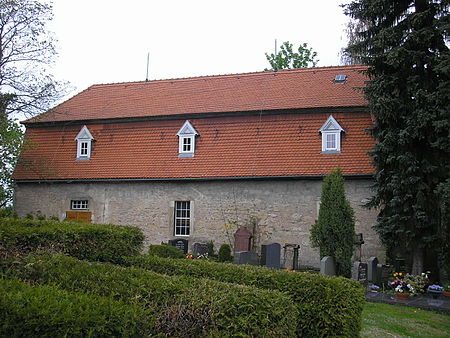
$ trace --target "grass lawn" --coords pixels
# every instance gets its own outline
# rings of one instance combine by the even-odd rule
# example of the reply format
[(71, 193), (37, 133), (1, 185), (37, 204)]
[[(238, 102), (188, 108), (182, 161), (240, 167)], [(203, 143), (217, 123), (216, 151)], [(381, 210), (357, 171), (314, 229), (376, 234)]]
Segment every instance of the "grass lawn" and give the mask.
[(450, 337), (450, 315), (442, 314), (410, 307), (399, 306), (380, 303), (376, 303), (366, 302), (363, 313), (363, 318), (361, 336), (364, 337)]

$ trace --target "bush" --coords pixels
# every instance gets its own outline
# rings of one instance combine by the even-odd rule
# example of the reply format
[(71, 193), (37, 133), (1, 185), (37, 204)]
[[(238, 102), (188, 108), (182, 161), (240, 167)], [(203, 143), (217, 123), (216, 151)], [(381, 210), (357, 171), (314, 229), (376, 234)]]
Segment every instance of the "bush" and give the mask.
[(48, 286), (31, 286), (18, 281), (0, 280), (0, 316), (1, 320), (0, 331), (0, 336), (7, 337), (35, 337), (39, 336), (56, 337), (77, 336), (81, 337), (100, 336), (148, 336), (154, 326), (148, 322), (151, 317), (140, 306), (126, 305), (108, 298), (78, 293), (71, 293)]
[(335, 258), (337, 275), (347, 277), (351, 277), (351, 262), (354, 249), (355, 225), (354, 212), (345, 196), (344, 181), (341, 170), (337, 169), (324, 178), (322, 186), (322, 190), (319, 213), (317, 222), (312, 226), (310, 238), (312, 245), (320, 249), (320, 257), (331, 256)]
[(231, 250), (231, 246), (228, 244), (222, 244), (219, 250), (218, 255), (218, 261), (221, 262), (231, 262), (233, 258), (232, 259)]
[(277, 290), (287, 293), (295, 303), (299, 314), (295, 321), (298, 336), (314, 337), (319, 336), (357, 336), (361, 328), (361, 318), (362, 310), (365, 299), (363, 288), (356, 282), (342, 277), (333, 277), (321, 276), (304, 272), (292, 272), (280, 271), (259, 267), (208, 262), (203, 260), (173, 260), (145, 255), (130, 258), (126, 264), (169, 275), (180, 275), (206, 278), (219, 281), (254, 286), (259, 288)]
[[(115, 299), (128, 304), (137, 304), (146, 309), (154, 309), (154, 317), (156, 321), (155, 333), (168, 336), (281, 336), (292, 336), (295, 332), (295, 320), (298, 311), (287, 295), (276, 291), (262, 290), (252, 287), (228, 284), (185, 276), (166, 276), (141, 269), (120, 267), (105, 263), (98, 264), (81, 261), (67, 256), (46, 254), (38, 256), (30, 256), (22, 261), (14, 263), (7, 269), (3, 266), (5, 273), (33, 283), (54, 285), (70, 291), (79, 291), (102, 296), (114, 296)], [(169, 261), (185, 261), (164, 258)], [(157, 259), (164, 259), (154, 256), (148, 256)]]
[(122, 261), (124, 256), (138, 255), (141, 251), (144, 236), (141, 230), (134, 227), (79, 223), (81, 222), (62, 222), (49, 220), (45, 221), (26, 219), (0, 218), (0, 260), (17, 257), (24, 256), (33, 251), (42, 250), (64, 253), (81, 259), (117, 263)]
[(150, 255), (166, 258), (185, 258), (183, 251), (176, 247), (171, 245), (166, 244), (162, 244), (160, 245), (150, 245), (148, 252), (149, 256)]

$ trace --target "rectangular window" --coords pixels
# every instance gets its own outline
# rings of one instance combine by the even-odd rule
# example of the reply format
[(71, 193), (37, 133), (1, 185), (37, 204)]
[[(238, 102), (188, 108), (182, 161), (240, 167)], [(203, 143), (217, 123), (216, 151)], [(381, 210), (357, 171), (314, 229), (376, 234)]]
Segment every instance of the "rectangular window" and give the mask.
[(191, 205), (190, 201), (175, 201), (174, 216), (174, 232), (175, 236), (190, 236), (191, 210)]
[(329, 150), (333, 150), (337, 149), (336, 144), (336, 134), (327, 134), (326, 137), (326, 149)]
[(71, 200), (71, 209), (74, 210), (88, 210), (88, 200)]
[(88, 142), (86, 141), (81, 141), (80, 144), (80, 156), (88, 156)]
[(183, 137), (182, 142), (182, 152), (191, 152), (192, 150), (192, 138), (190, 137)]

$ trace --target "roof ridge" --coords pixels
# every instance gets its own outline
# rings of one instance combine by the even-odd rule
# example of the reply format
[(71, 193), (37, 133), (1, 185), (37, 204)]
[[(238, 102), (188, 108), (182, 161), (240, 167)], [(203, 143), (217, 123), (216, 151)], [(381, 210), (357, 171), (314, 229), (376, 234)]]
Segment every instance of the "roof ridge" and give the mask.
[(175, 78), (162, 79), (150, 80), (117, 82), (109, 83), (104, 83), (94, 84), (88, 87), (86, 90), (93, 89), (96, 87), (103, 87), (123, 85), (136, 85), (169, 82), (197, 81), (214, 78), (227, 78), (239, 76), (243, 76), (247, 77), (254, 76), (263, 76), (272, 74), (304, 72), (319, 71), (323, 71), (342, 68), (347, 69), (363, 69), (368, 67), (359, 63), (354, 65), (344, 65), (332, 66), (312, 67), (299, 68), (287, 69), (283, 69), (274, 71), (270, 70), (266, 71), (259, 71), (240, 73), (221, 74), (211, 75), (204, 75), (187, 77)]

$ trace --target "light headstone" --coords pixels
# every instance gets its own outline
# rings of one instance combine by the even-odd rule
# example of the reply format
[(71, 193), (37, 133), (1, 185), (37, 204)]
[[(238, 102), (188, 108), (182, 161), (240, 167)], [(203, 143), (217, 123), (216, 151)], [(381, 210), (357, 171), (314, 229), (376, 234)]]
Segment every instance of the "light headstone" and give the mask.
[(335, 276), (336, 274), (336, 270), (334, 258), (330, 256), (326, 256), (322, 258), (320, 266), (320, 274), (322, 275)]

